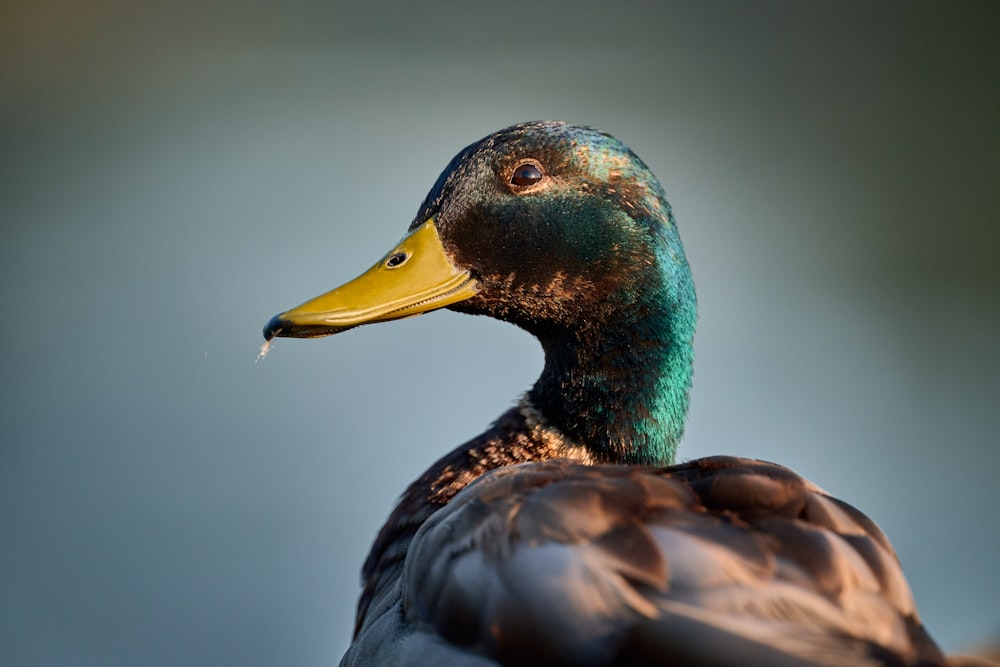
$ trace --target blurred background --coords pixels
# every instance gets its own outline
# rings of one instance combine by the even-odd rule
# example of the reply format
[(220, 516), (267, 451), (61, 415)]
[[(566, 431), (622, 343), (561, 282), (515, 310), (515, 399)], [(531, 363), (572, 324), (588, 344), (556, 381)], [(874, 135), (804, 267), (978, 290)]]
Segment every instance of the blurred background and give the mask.
[(870, 514), (893, 539), (930, 632), (949, 650), (968, 650), (1000, 633), (1000, 526), (995, 507), (1000, 421), (1000, 231), (995, 210), (1000, 176), (1000, 4), (993, 2), (638, 2), (368, 3), (222, 1), (209, 3), (36, 0), (0, 8), (0, 263), (3, 311), (11, 316), (0, 367), (0, 664), (13, 666), (332, 665), (350, 641), (361, 561), (398, 494), (436, 458), (481, 430), (533, 382), (543, 362), (536, 342), (507, 324), (444, 312), (317, 341), (278, 341), (264, 363), (253, 364), (267, 318), (359, 274), (398, 241), (439, 172), (460, 148), (494, 130), (522, 120), (554, 117), (602, 127), (630, 145), (661, 178), (675, 208), (698, 284), (701, 308), (693, 405), (683, 458), (736, 453), (782, 462)]

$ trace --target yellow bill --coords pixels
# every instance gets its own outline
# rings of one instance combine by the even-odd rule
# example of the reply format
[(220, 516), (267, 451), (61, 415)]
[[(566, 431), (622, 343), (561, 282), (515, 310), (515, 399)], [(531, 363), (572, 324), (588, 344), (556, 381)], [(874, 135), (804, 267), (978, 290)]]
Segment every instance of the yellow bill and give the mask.
[(401, 242), (365, 273), (346, 284), (274, 317), (264, 329), (264, 337), (269, 341), (275, 337), (318, 337), (335, 334), (363, 324), (388, 321), (413, 316), (473, 297), (479, 288), (469, 272), (455, 266), (444, 251), (432, 217), (404, 237)]

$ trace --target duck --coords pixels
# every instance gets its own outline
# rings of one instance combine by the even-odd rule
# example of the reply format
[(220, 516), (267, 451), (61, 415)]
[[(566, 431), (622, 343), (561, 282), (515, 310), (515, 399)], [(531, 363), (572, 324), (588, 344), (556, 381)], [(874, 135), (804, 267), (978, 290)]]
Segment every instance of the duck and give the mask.
[(557, 121), (535, 121), (509, 126), (464, 148), (451, 160), (428, 193), (402, 240), (358, 278), (271, 318), (263, 331), (267, 346), (276, 338), (316, 338), (445, 308), (513, 323), (539, 339), (545, 355), (538, 381), (481, 433), (436, 461), (404, 491), (376, 538), (364, 565), (352, 643), (340, 663), (343, 667), (365, 665), (771, 665), (952, 665), (922, 623), (891, 542), (868, 516), (781, 465), (747, 458), (715, 456), (678, 463), (677, 449), (683, 435), (692, 387), (697, 301), (693, 276), (664, 189), (644, 162), (615, 137), (594, 128)]

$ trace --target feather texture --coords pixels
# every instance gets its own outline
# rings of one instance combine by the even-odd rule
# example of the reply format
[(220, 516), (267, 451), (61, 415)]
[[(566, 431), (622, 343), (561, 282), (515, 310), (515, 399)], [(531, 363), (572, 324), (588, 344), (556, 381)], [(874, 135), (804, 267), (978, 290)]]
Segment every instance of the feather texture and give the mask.
[[(657, 470), (620, 466), (588, 466), (560, 459), (500, 468), (465, 489), (424, 523), (415, 537), (402, 574), (387, 594), (383, 617), (364, 627), (344, 662), (420, 664), (442, 640), (500, 664), (639, 664), (672, 655), (680, 665), (770, 664), (817, 665), (945, 664), (943, 656), (920, 625), (911, 596), (888, 540), (866, 516), (779, 465), (749, 459), (715, 457)], [(404, 652), (383, 643), (386, 624), (393, 624), (392, 634), (407, 636)]]
[(563, 122), (537, 122), (512, 126), (463, 149), (441, 174), (400, 244), (360, 278), (270, 320), (264, 336), (316, 337), (444, 307), (512, 322), (540, 339), (546, 364), (533, 388), (484, 432), (437, 461), (408, 488), (378, 535), (364, 566), (354, 640), (341, 665), (747, 665), (862, 665), (939, 666), (950, 663), (925, 631), (892, 546), (867, 516), (778, 464), (719, 456), (671, 466), (684, 429), (692, 372), (696, 302), (694, 285), (674, 218), (660, 183), (634, 153), (608, 134)]

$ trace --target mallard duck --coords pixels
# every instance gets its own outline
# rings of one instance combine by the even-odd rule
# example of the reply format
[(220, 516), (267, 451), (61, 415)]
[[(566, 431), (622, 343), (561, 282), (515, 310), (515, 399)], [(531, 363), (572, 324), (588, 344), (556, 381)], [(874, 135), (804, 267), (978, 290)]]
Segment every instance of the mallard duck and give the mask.
[(592, 128), (547, 121), (512, 125), (465, 148), (445, 167), (400, 243), (357, 279), (272, 318), (264, 337), (314, 338), (443, 308), (509, 321), (539, 338), (545, 353), (544, 369), (536, 383), (484, 432), (440, 459), (406, 490), (377, 537), (364, 566), (354, 637), (341, 665), (585, 665), (638, 664), (715, 665), (943, 665), (949, 662), (923, 627), (892, 546), (867, 516), (779, 464), (720, 455), (675, 465), (689, 403), (696, 315), (695, 287), (675, 220), (661, 185), (643, 162), (614, 137)]

